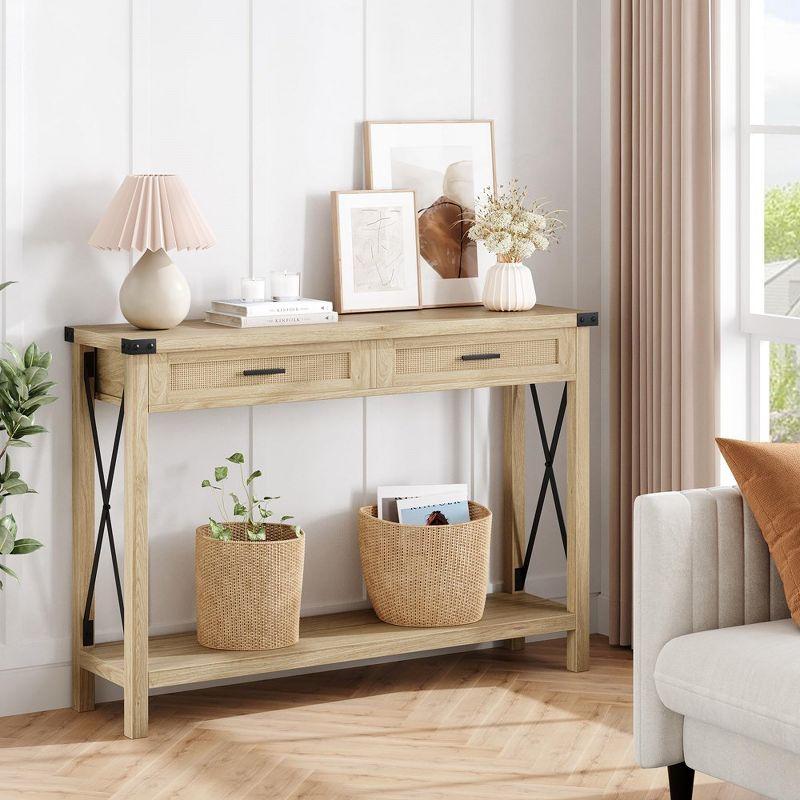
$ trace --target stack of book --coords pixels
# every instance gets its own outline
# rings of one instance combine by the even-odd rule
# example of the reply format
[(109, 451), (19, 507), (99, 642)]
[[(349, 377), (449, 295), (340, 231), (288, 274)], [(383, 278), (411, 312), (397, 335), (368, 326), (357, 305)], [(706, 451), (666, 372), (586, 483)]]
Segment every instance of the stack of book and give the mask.
[(332, 303), (328, 301), (301, 298), (293, 301), (247, 301), (235, 299), (212, 302), (210, 310), (205, 313), (205, 322), (232, 327), (243, 328), (327, 323), (338, 321), (338, 314), (332, 310)]

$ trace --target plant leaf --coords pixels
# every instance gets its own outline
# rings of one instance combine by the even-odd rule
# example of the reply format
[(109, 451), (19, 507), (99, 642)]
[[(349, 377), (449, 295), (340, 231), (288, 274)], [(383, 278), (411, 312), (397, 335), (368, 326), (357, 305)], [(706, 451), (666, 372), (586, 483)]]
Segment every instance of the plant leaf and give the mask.
[(0, 518), (0, 555), (10, 554), (13, 549), (17, 531), (17, 524), (12, 514), (8, 514)]
[(4, 342), (3, 345), (12, 358), (14, 363), (18, 367), (23, 367), (23, 362), (21, 357), (19, 353), (10, 343)]
[(3, 483), (1, 489), (11, 495), (16, 495), (29, 493), (29, 488), (27, 484), (18, 478), (10, 478)]
[(0, 283), (0, 292), (7, 288), (9, 286), (13, 284), (17, 283), (17, 281), (5, 281), (7, 282)]
[(227, 478), (228, 474), (228, 468), (225, 466), (219, 466), (214, 469), (215, 480), (218, 482), (223, 480)]
[(17, 431), (15, 436), (19, 437), (38, 434), (47, 432), (43, 426), (37, 425), (31, 425), (20, 428)]
[(56, 383), (52, 381), (45, 381), (47, 382), (40, 383), (33, 387), (31, 387), (31, 394), (35, 394), (40, 395), (56, 385)]
[[(13, 577), (19, 581), (19, 577), (14, 570), (9, 567), (5, 565), (0, 563), (0, 570)], [(0, 581), (0, 588), (2, 588), (2, 581)]]
[(14, 383), (19, 397), (23, 402), (29, 398), (29, 389), (27, 383), (19, 377), (16, 377)]
[(247, 507), (242, 504), (237, 502), (234, 506), (233, 511), (234, 516), (247, 516)]
[(236, 452), (227, 458), (228, 462), (239, 464), (243, 464), (245, 459), (242, 453)]
[(20, 538), (15, 541), (14, 546), (11, 552), (11, 555), (22, 555), (31, 553), (43, 547), (43, 543), (31, 538)]
[(262, 476), (262, 472), (259, 470), (255, 470), (246, 480), (246, 484), (249, 485), (251, 484), (253, 480), (257, 478)]
[(35, 361), (38, 357), (38, 349), (35, 343), (31, 343), (25, 351), (23, 358), (24, 367), (28, 368), (34, 365)]
[(285, 515), (281, 517), (281, 522), (284, 522), (291, 519), (295, 519), (293, 515)]
[(224, 541), (230, 541), (232, 537), (232, 533), (228, 527), (210, 518), (209, 517), (210, 526), (212, 533), (212, 538)]
[(210, 480), (206, 479), (204, 479), (201, 484), (201, 488), (206, 488), (211, 486), (211, 484)]
[(23, 404), (23, 410), (29, 411), (33, 410), (34, 411), (38, 409), (38, 407), (55, 402), (58, 398), (54, 396), (46, 395), (48, 396), (38, 396), (32, 391), (30, 399)]

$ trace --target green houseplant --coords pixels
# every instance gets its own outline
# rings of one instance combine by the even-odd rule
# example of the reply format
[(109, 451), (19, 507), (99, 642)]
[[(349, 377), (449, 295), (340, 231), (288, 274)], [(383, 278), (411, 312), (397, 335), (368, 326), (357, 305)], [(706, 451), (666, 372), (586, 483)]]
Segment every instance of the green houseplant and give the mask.
[(200, 526), (196, 532), (195, 565), (198, 643), (207, 647), (226, 650), (264, 650), (292, 645), (298, 641), (305, 540), (302, 530), (288, 521), (294, 518), (287, 514), (275, 522), (269, 504), (278, 497), (257, 495), (254, 482), (263, 475), (259, 469), (245, 475), (243, 453), (236, 452), (227, 458), (228, 463), (238, 470), (242, 491), (228, 491), (230, 468), (227, 464), (215, 467), (213, 479), (203, 480), (201, 486), (214, 493), (219, 518), (209, 518), (209, 524)]
[[(41, 407), (55, 401), (56, 397), (49, 393), (54, 384), (49, 378), (48, 371), (52, 358), (50, 352), (42, 352), (35, 343), (31, 343), (21, 355), (11, 344), (3, 342), (7, 355), (0, 360), (0, 432), (6, 437), (0, 446), (0, 507), (9, 496), (35, 493), (12, 466), (10, 452), (11, 448), (30, 447), (29, 437), (46, 432), (44, 427), (35, 423), (35, 415)], [(42, 543), (32, 538), (17, 538), (18, 528), (13, 514), (9, 513), (0, 516), (0, 556), (14, 556), (28, 554), (42, 547)], [(0, 572), (18, 579), (16, 572), (5, 563), (0, 563)], [(15, 281), (10, 281), (0, 284), (0, 293)], [(0, 590), (4, 587), (0, 576)]]
[[(268, 507), (269, 502), (280, 498), (268, 496), (260, 497), (255, 495), (254, 481), (263, 475), (260, 470), (255, 470), (246, 478), (244, 474), (244, 454), (237, 452), (225, 459), (232, 464), (238, 465), (243, 495), (232, 492), (227, 493), (233, 504), (231, 514), (227, 513), (226, 481), (229, 476), (229, 468), (225, 465), (214, 467), (214, 480), (206, 479), (202, 481), (201, 487), (213, 490), (220, 513), (220, 521), (209, 517), (212, 538), (224, 541), (232, 541), (233, 535), (231, 527), (225, 520), (236, 519), (244, 526), (244, 534), (249, 541), (266, 541), (266, 523), (274, 514)], [(290, 515), (283, 515), (280, 520), (282, 524), (295, 517)], [(296, 535), (300, 536), (302, 532), (298, 526), (293, 526)]]

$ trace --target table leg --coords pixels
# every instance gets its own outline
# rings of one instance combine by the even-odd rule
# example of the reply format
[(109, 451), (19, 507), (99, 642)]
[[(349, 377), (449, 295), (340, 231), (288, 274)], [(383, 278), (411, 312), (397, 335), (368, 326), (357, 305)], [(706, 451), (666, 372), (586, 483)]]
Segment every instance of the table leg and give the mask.
[(589, 361), (590, 327), (577, 327), (576, 332), (576, 377), (568, 386), (567, 428), (568, 432), (567, 558), (567, 608), (576, 614), (576, 629), (567, 634), (567, 668), (571, 671), (586, 671), (589, 667), (589, 568), (590, 548), (589, 525)]
[(130, 738), (140, 738), (147, 735), (148, 721), (148, 438), (148, 356), (132, 355), (124, 358), (124, 479), (125, 493), (124, 516), (125, 529), (124, 600), (124, 734)]
[(80, 667), (80, 660), (83, 647), (83, 613), (91, 573), (95, 536), (95, 462), (92, 435), (83, 382), (85, 355), (93, 350), (78, 344), (72, 344), (72, 576), (72, 704), (75, 711), (88, 711), (94, 709), (95, 695), (95, 675)]
[[(503, 591), (510, 593), (515, 593), (515, 569), (522, 564), (525, 536), (525, 399), (527, 386), (522, 385), (504, 387), (504, 515), (505, 525), (503, 533)], [(525, 642), (524, 636), (504, 641), (504, 646), (512, 650), (520, 650), (524, 648)]]

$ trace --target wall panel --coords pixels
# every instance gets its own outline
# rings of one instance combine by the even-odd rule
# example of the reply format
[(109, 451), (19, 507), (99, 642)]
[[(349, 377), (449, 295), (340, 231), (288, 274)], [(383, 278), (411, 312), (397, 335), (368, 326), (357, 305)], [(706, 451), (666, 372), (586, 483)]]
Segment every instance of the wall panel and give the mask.
[[(366, 0), (366, 68), (365, 119), (469, 119), (471, 114), (471, 3), (466, 0), (416, 0), (401, 4), (378, 0)], [(467, 390), (431, 394), (379, 397), (366, 400), (366, 488), (371, 495), (380, 484), (471, 482), (471, 396)]]
[[(573, 304), (573, 231), (579, 223), (573, 200), (573, 3), (544, 0), (475, 0), (475, 65), (474, 108), (476, 117), (494, 119), (498, 182), (504, 183), (514, 176), (528, 186), (531, 197), (547, 197), (555, 208), (570, 210), (564, 213), (567, 231), (556, 248), (547, 253), (537, 253), (530, 259), (539, 303), (569, 306)], [(548, 496), (529, 576), (527, 590), (549, 596), (564, 594), (564, 556), (552, 502)], [(528, 396), (526, 417), (527, 491), (527, 521), (532, 520), (544, 466), (532, 401)], [(483, 443), (481, 425), (476, 418), (476, 453), (488, 454), (492, 504), (500, 506), (499, 480), (501, 449)], [(539, 388), (548, 431), (553, 428), (562, 386), (550, 385)], [(500, 441), (502, 406), (499, 393), (491, 393), (488, 428), (494, 441)], [(565, 438), (560, 444), (557, 470), (562, 496), (566, 497)]]
[[(249, 0), (177, 0), (149, 2), (149, 10), (132, 43), (134, 64), (150, 68), (146, 74), (133, 73), (134, 106), (149, 116), (149, 123), (133, 141), (133, 170), (175, 172), (182, 176), (218, 238), (215, 246), (204, 252), (179, 252), (173, 256), (186, 275), (192, 291), (192, 315), (200, 317), (212, 299), (235, 294), (241, 276), (248, 275), (250, 255), (250, 9)], [(151, 623), (164, 630), (190, 625), (194, 617), (193, 578), (194, 529), (216, 508), (199, 483), (233, 451), (250, 452), (250, 414), (246, 408), (151, 416), (150, 605)], [(149, 58), (135, 58), (142, 48)]]
[[(330, 190), (359, 187), (361, 179), (361, 122), (363, 118), (363, 12), (360, 0), (343, 0), (334, 4), (321, 0), (290, 3), (275, 1), (253, 4), (253, 271), (260, 276), (274, 269), (302, 270), (303, 294), (314, 297), (333, 297), (333, 276), (330, 216)], [(253, 409), (253, 464), (265, 472), (265, 492), (281, 495), (280, 510), (294, 514), (307, 531), (303, 613), (333, 611), (363, 601), (354, 508), (363, 503), (363, 401), (355, 399), (264, 407)]]
[(390, 0), (366, 0), (366, 89), (367, 117), (374, 120), (407, 119), (463, 119), (470, 117), (471, 35), (471, 4), (469, 0), (405, 0), (401, 3)]
[(5, 334), (20, 348), (32, 339), (54, 354), (52, 372), (59, 401), (41, 412), (41, 422), (51, 431), (36, 440), (34, 449), (14, 452), (14, 460), (37, 493), (9, 503), (27, 535), (43, 540), (46, 548), (31, 556), (14, 560), (24, 583), (7, 587), (2, 600), (6, 605), (8, 657), (3, 664), (36, 662), (42, 642), (46, 659), (64, 654), (49, 644), (63, 641), (69, 632), (71, 485), (69, 367), (68, 347), (63, 343), (63, 326), (80, 320), (117, 321), (116, 288), (127, 270), (127, 255), (95, 252), (85, 243), (119, 180), (128, 168), (128, 68), (118, 55), (128, 48), (128, 9), (123, 5), (87, 0), (70, 4), (11, 1), (5, 11), (15, 14), (15, 28), (6, 30), (19, 59), (13, 66), (19, 81), (5, 115), (6, 130), (21, 139), (5, 178), (10, 213), (5, 216), (6, 236), (15, 248), (6, 265), (5, 279), (20, 282), (7, 290)]

